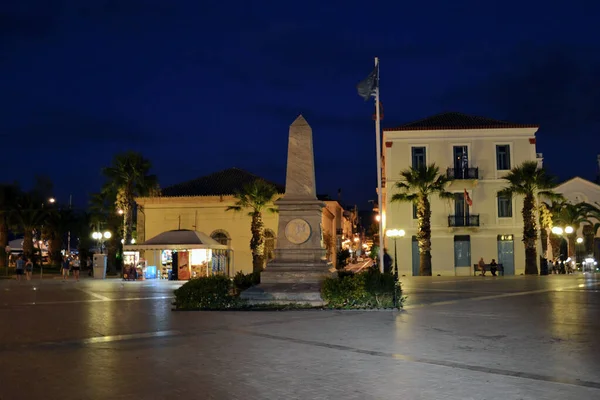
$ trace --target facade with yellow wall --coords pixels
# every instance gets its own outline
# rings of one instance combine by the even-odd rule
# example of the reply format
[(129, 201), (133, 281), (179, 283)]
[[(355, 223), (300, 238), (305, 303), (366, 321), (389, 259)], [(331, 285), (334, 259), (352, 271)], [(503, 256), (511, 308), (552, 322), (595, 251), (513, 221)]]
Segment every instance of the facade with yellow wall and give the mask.
[[(237, 211), (227, 211), (227, 208), (234, 205), (236, 201), (234, 193), (253, 180), (262, 178), (236, 168), (233, 168), (164, 189), (161, 196), (135, 199), (138, 205), (137, 222), (137, 242), (141, 243), (165, 231), (180, 229), (196, 230), (205, 233), (222, 244), (229, 246), (232, 251), (230, 271), (234, 275), (238, 270), (247, 273), (252, 272), (252, 257), (250, 249), (251, 231), (251, 218), (248, 214), (249, 210)], [(329, 253), (329, 259), (335, 263), (337, 247), (337, 233), (343, 222), (343, 209), (337, 201), (326, 201), (323, 210), (322, 222), (324, 237), (330, 235), (333, 239), (333, 247)], [(265, 232), (265, 241), (267, 257), (272, 257), (276, 241), (278, 218), (278, 214), (265, 211), (263, 217)], [(285, 189), (279, 185), (275, 185), (281, 196)]]
[[(536, 161), (541, 165), (541, 155), (536, 153), (535, 136), (538, 127), (534, 125), (523, 125), (457, 113), (444, 113), (396, 128), (384, 129), (383, 168), (384, 179), (382, 221), (384, 229), (404, 229), (407, 235), (397, 241), (400, 275), (418, 275), (419, 256), (416, 239), (417, 223), (413, 205), (408, 203), (392, 203), (391, 198), (396, 192), (394, 186), (400, 179), (400, 172), (420, 163), (430, 164), (434, 162), (442, 174), (447, 174), (454, 179), (447, 189), (455, 195), (454, 200), (441, 200), (436, 197), (431, 198), (432, 260), (432, 275), (473, 275), (473, 266), (482, 256), (487, 264), (493, 259), (504, 264), (507, 275), (523, 273), (525, 256), (522, 240), (523, 223), (521, 213), (523, 199), (519, 197), (509, 198), (498, 197), (498, 192), (508, 185), (503, 178), (512, 168), (526, 161)], [(386, 247), (391, 247), (394, 243), (387, 243)]]

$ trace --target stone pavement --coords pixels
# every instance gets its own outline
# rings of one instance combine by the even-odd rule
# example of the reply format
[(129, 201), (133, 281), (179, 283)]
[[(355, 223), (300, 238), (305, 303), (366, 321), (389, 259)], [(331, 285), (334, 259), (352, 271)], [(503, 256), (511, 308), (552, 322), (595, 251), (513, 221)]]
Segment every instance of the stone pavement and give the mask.
[(78, 283), (48, 280), (27, 282), (0, 281), (0, 399), (289, 399), (600, 399), (600, 350), (596, 343), (600, 326), (600, 282), (594, 277), (556, 275), (543, 277), (402, 278), (408, 298), (405, 311), (181, 312), (171, 312), (171, 292), (179, 284), (171, 282), (133, 282), (84, 280)]

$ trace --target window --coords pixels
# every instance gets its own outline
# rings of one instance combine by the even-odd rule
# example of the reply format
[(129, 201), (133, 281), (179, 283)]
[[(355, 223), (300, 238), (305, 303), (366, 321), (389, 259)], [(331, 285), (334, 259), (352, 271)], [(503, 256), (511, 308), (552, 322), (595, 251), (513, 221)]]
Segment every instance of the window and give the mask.
[(510, 153), (510, 145), (497, 145), (496, 148), (497, 170), (511, 170)]
[(230, 240), (229, 236), (227, 232), (221, 230), (217, 230), (211, 234), (211, 238), (218, 242), (220, 244), (225, 246), (229, 245)]
[(417, 205), (413, 203), (412, 206), (412, 217), (413, 219), (417, 219)]
[(426, 148), (424, 147), (412, 147), (412, 167), (414, 168), (418, 168), (426, 165)]
[(512, 216), (512, 197), (509, 195), (502, 195), (498, 194), (498, 217), (501, 218), (511, 218)]

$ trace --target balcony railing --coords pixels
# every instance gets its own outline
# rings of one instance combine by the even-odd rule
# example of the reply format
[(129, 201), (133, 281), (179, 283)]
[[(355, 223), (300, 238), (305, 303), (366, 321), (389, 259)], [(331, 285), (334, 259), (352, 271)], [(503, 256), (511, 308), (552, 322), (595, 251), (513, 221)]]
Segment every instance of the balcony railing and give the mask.
[(478, 168), (466, 168), (462, 169), (448, 168), (447, 173), (448, 178), (455, 179), (479, 179)]
[(449, 227), (478, 227), (480, 224), (479, 219), (479, 215), (475, 214), (465, 216), (463, 215), (448, 215), (448, 223)]

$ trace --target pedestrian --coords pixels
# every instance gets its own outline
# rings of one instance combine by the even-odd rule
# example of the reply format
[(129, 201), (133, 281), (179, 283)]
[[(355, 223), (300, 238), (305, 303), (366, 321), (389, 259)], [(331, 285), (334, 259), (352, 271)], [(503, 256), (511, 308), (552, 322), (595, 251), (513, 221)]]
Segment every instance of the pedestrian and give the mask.
[(66, 255), (63, 260), (62, 267), (62, 273), (63, 281), (67, 281), (68, 279), (70, 267), (70, 262), (68, 257)]
[(32, 276), (33, 268), (33, 264), (31, 260), (32, 259), (26, 258), (25, 260), (25, 264), (26, 278), (28, 281), (31, 280)]
[(498, 276), (496, 275), (497, 269), (497, 264), (495, 260), (496, 259), (492, 259), (490, 263), (490, 269), (492, 276)]
[(483, 258), (484, 257), (481, 257), (478, 264), (479, 269), (481, 272), (481, 276), (485, 276), (486, 268), (485, 262)]
[(16, 272), (17, 280), (20, 281), (21, 281), (22, 276), (24, 275), (25, 263), (25, 262), (22, 255), (19, 255), (19, 256), (16, 262)]
[(80, 260), (78, 256), (76, 255), (73, 260), (72, 264), (72, 268), (74, 276), (74, 277), (78, 283), (79, 280), (79, 277), (81, 266)]
[(390, 255), (388, 254), (387, 249), (384, 248), (384, 255), (383, 259), (384, 269), (384, 273), (391, 273), (392, 259)]

